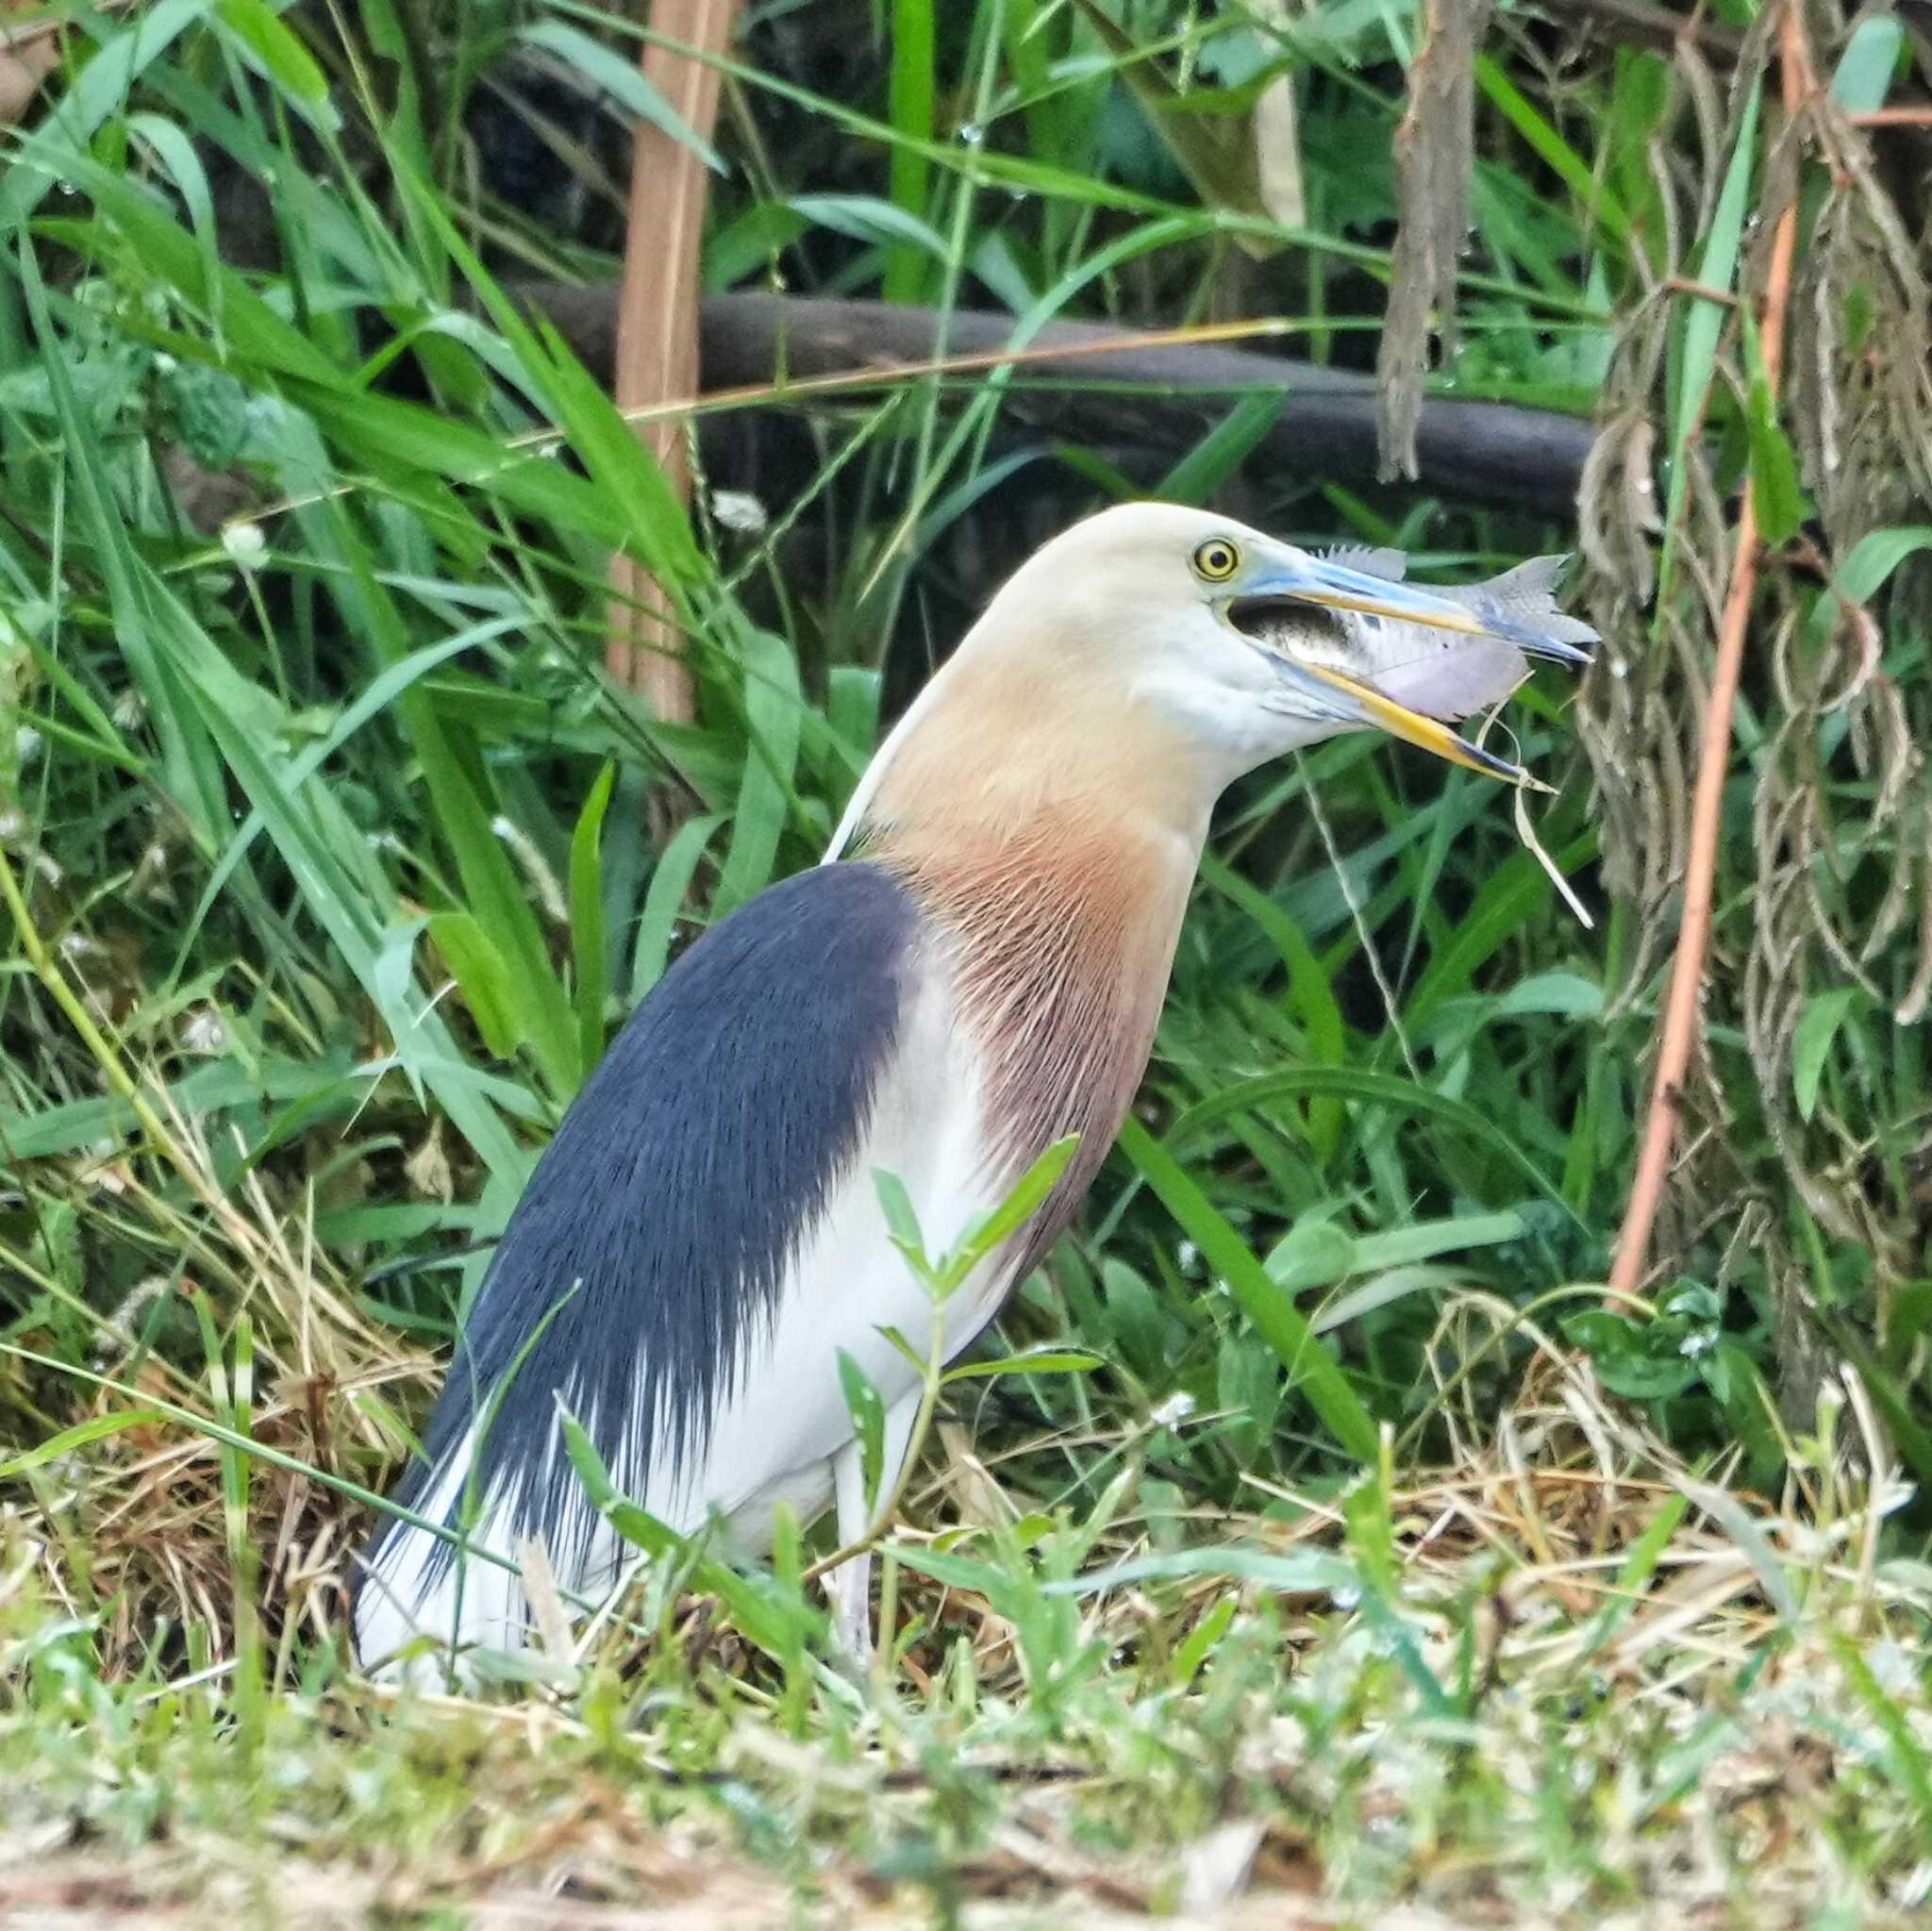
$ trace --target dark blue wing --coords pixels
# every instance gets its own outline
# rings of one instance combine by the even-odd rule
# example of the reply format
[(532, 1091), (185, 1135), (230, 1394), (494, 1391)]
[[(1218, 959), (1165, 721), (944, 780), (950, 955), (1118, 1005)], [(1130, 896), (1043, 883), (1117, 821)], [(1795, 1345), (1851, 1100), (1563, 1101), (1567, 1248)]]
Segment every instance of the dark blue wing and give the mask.
[(876, 1082), (901, 1027), (902, 974), (919, 914), (904, 888), (879, 866), (857, 859), (820, 867), (772, 887), (694, 942), (639, 1007), (570, 1107), (511, 1218), (483, 1285), (426, 1435), (427, 1463), (415, 1465), (396, 1499), (416, 1504), (509, 1376), (481, 1452), (475, 1492), (507, 1495), (516, 1534), (555, 1534), (567, 1522), (589, 1531), (583, 1511), (565, 1507), (575, 1477), (553, 1449), (558, 1395), (585, 1423), (607, 1465), (637, 1493), (654, 1468), (677, 1468), (705, 1448), (708, 1417), (729, 1388), (753, 1337), (770, 1323), (786, 1263), (863, 1141)]

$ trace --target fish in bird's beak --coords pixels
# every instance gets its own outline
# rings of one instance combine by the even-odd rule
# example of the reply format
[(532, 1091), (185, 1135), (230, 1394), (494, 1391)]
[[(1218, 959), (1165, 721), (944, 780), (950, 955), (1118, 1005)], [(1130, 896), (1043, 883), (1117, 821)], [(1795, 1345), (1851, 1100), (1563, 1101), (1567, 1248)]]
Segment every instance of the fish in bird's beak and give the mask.
[[(1529, 674), (1531, 658), (1586, 666), (1598, 635), (1589, 624), (1557, 610), (1552, 590), (1567, 558), (1539, 558), (1493, 579), (1475, 585), (1423, 587), (1403, 582), (1406, 559), (1393, 550), (1356, 550), (1321, 557), (1283, 547), (1255, 560), (1224, 603), (1229, 622), (1268, 652), (1285, 676), (1321, 688), (1323, 703), (1460, 766), (1521, 785), (1537, 784), (1521, 767), (1463, 739), (1448, 724), (1502, 700)], [(1333, 620), (1317, 632), (1295, 616), (1313, 608)]]

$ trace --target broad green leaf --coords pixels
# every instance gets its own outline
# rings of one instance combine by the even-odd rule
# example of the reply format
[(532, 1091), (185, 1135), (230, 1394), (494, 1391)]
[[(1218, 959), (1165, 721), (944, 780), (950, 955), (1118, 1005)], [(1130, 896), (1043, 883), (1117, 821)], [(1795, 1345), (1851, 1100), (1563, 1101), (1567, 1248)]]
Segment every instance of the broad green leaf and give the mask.
[(263, 0), (215, 0), (215, 14), (254, 58), (253, 62), (299, 107), (310, 111), (323, 110), (316, 116), (326, 125), (335, 126), (337, 118), (328, 107), (328, 84), (323, 71), (298, 37)]
[(1860, 20), (1847, 40), (1827, 91), (1832, 101), (1842, 112), (1853, 114), (1874, 111), (1883, 106), (1891, 86), (1904, 36), (1904, 25), (1896, 13), (1872, 13)]
[(973, 1225), (949, 1262), (949, 1272), (962, 1277), (1018, 1230), (1042, 1206), (1070, 1163), (1079, 1144), (1079, 1135), (1068, 1135), (1047, 1147), (1008, 1192), (1005, 1200)]
[(1300, 1220), (1266, 1257), (1264, 1265), (1270, 1277), (1291, 1294), (1310, 1288), (1329, 1285), (1356, 1272), (1357, 1243), (1353, 1238), (1330, 1220), (1308, 1215)]
[(527, 1039), (510, 973), (503, 957), (480, 923), (468, 912), (443, 912), (429, 918), (427, 932), (454, 975), (489, 1050), (499, 1058), (511, 1058)]
[(924, 1256), (924, 1239), (916, 1212), (908, 1190), (898, 1175), (882, 1169), (874, 1172), (874, 1188), (891, 1239), (910, 1257)]
[(1782, 426), (1763, 362), (1757, 329), (1746, 313), (1743, 333), (1747, 376), (1746, 420), (1750, 452), (1750, 479), (1753, 508), (1763, 541), (1775, 547), (1784, 544), (1800, 528), (1807, 512), (1793, 448)]
[(1822, 645), (1839, 616), (1839, 598), (1858, 607), (1870, 602), (1907, 558), (1932, 548), (1932, 524), (1890, 526), (1865, 533), (1832, 576), (1832, 595), (1819, 596), (1807, 625), (1807, 640), (1815, 646)]
[(793, 195), (786, 205), (808, 221), (854, 240), (898, 248), (908, 246), (942, 264), (950, 258), (945, 239), (919, 216), (888, 201), (869, 195)]
[(1857, 986), (1830, 990), (1808, 998), (1791, 1037), (1791, 1070), (1794, 1099), (1800, 1117), (1809, 1123), (1815, 1110), (1824, 1072), (1838, 1032), (1861, 993)]

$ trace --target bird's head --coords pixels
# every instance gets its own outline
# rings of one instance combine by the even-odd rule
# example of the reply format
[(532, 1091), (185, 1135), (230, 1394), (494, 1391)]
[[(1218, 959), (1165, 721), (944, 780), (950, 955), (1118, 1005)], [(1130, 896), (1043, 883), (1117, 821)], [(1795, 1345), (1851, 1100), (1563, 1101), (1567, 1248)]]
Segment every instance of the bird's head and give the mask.
[(1312, 555), (1218, 514), (1140, 503), (1103, 510), (1045, 544), (1007, 581), (954, 655), (896, 726), (857, 790), (830, 849), (837, 856), (861, 832), (920, 825), (942, 846), (971, 821), (1016, 829), (1058, 807), (1099, 824), (1130, 810), (1198, 840), (1216, 797), (1232, 779), (1274, 757), (1348, 730), (1374, 726), (1456, 763), (1518, 784), (1533, 783), (1517, 766), (1458, 736), (1450, 724), (1501, 700), (1524, 677), (1531, 657), (1584, 664), (1596, 633), (1557, 610), (1550, 591), (1562, 558), (1541, 558), (1481, 585), (1428, 588), (1406, 584), (1399, 552)]
[(1484, 585), (1436, 589), (1404, 583), (1398, 552), (1316, 556), (1219, 515), (1170, 506), (1137, 504), (1106, 509), (1046, 544), (1007, 582), (966, 648), (1012, 661), (1024, 653), (1041, 669), (1049, 656), (1089, 686), (1091, 703), (1152, 713), (1230, 774), (1343, 731), (1371, 725), (1468, 768), (1521, 784), (1524, 772), (1449, 728), (1457, 720), (1500, 700), (1527, 674), (1529, 658), (1583, 665), (1595, 632), (1557, 611), (1548, 592), (1560, 558), (1542, 559)]

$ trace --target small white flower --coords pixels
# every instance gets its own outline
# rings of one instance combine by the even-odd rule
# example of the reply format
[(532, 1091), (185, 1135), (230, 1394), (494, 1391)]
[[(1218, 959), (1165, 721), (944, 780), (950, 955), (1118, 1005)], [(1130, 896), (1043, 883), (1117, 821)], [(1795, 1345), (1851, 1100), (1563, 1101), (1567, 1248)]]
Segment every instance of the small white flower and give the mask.
[(1190, 1418), (1195, 1410), (1196, 1404), (1193, 1397), (1184, 1390), (1172, 1395), (1152, 1411), (1150, 1422), (1154, 1427), (1174, 1427)]
[(0, 808), (0, 844), (11, 844), (20, 842), (25, 837), (28, 827), (26, 815), (18, 807)]
[(769, 517), (761, 501), (747, 492), (729, 491), (714, 491), (710, 497), (711, 512), (720, 525), (735, 533), (756, 537), (764, 533), (769, 524)]
[(142, 694), (136, 690), (131, 688), (123, 691), (116, 700), (111, 712), (112, 720), (117, 728), (132, 731), (140, 726), (145, 717), (145, 704)]
[(32, 761), (42, 747), (43, 741), (41, 733), (32, 726), (23, 725), (16, 730), (16, 757), (18, 765), (23, 768)]
[(212, 1007), (204, 1007), (192, 1013), (182, 1028), (182, 1043), (188, 1050), (211, 1055), (223, 1052), (228, 1044), (229, 1035), (225, 1021)]
[(58, 943), (58, 950), (70, 960), (77, 960), (98, 953), (101, 949), (94, 941), (85, 933), (75, 930), (72, 930), (62, 935)]
[(262, 566), (267, 555), (267, 547), (264, 534), (258, 524), (243, 522), (225, 524), (221, 534), (222, 546), (237, 569), (251, 573)]

